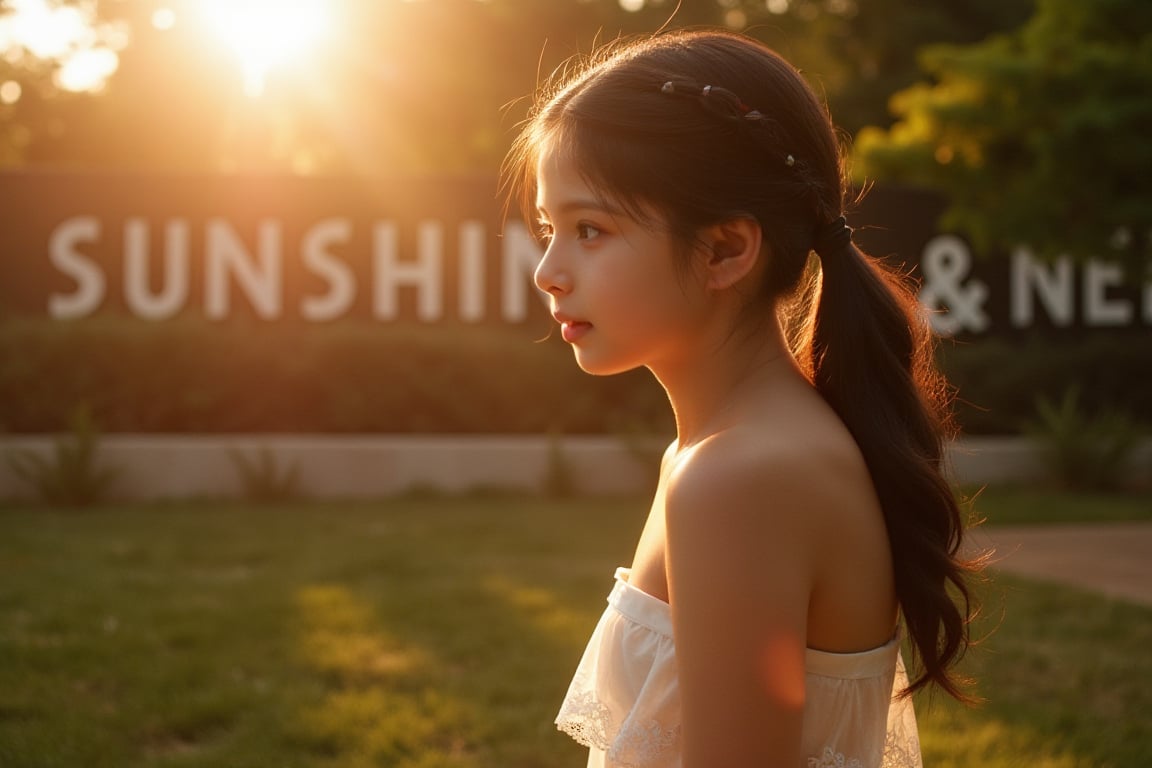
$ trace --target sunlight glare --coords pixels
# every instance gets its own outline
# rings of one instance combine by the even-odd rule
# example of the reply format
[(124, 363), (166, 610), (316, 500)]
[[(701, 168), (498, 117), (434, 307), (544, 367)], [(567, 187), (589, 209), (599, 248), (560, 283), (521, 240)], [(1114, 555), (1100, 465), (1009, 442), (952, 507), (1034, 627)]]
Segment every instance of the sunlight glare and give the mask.
[(17, 66), (25, 56), (56, 63), (59, 67), (53, 74), (53, 81), (58, 88), (76, 92), (95, 92), (101, 90), (120, 64), (117, 51), (127, 46), (129, 38), (127, 25), (121, 22), (102, 22), (98, 20), (95, 0), (84, 0), (74, 5), (63, 5), (45, 0), (10, 0), (0, 12), (0, 49), (6, 62)]
[(9, 80), (0, 85), (0, 103), (7, 105), (15, 104), (20, 98), (22, 94), (22, 89), (19, 83), (15, 81)]
[(151, 18), (151, 22), (154, 28), (161, 31), (166, 31), (173, 28), (176, 22), (176, 15), (173, 9), (166, 7), (161, 7), (154, 11)]
[(75, 52), (66, 59), (53, 78), (56, 85), (62, 89), (74, 92), (99, 92), (118, 67), (119, 57), (115, 52), (107, 48), (92, 48)]
[(51, 6), (44, 0), (11, 0), (0, 19), (0, 46), (6, 50), (14, 46), (20, 46), (39, 59), (56, 59), (65, 56), (72, 48), (90, 29), (89, 22), (80, 8), (71, 6)]
[(254, 99), (263, 93), (266, 76), (271, 69), (301, 56), (321, 41), (327, 34), (329, 26), (328, 4), (322, 0), (297, 0), (287, 3), (276, 0), (205, 0), (203, 7), (212, 25), (238, 56), (243, 71), (245, 92)]

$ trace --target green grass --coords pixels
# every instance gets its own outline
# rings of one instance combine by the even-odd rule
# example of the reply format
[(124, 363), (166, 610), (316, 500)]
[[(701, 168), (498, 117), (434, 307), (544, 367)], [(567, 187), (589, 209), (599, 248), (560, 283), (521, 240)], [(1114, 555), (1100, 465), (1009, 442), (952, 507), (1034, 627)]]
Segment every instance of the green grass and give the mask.
[(974, 488), (965, 490), (966, 497), (972, 498), (976, 516), (986, 519), (988, 525), (1106, 522), (1152, 520), (1152, 493), (1125, 493), (1097, 494), (1051, 490), (1040, 491), (1022, 488), (993, 487), (982, 490)]
[[(74, 511), (11, 508), (0, 510), (0, 766), (7, 768), (180, 766), (548, 768), (583, 764), (583, 751), (550, 724), (585, 641), (601, 610), (614, 566), (627, 561), (645, 505), (625, 500), (433, 499), (245, 508), (239, 504), (170, 504)], [(967, 661), (989, 703), (976, 710), (918, 700), (926, 766), (1057, 767), (1152, 765), (1152, 741), (1146, 713), (1152, 710), (1152, 611), (1060, 588), (999, 577), (986, 598), (995, 632)]]
[(924, 698), (917, 702), (925, 766), (948, 768), (1028, 766), (1032, 768), (1117, 768), (1152, 765), (1152, 730), (1147, 713), (1152, 712), (1152, 609), (1098, 597), (1076, 590), (997, 575), (983, 596), (985, 615), (974, 632), (985, 639), (966, 657), (965, 672), (978, 678), (978, 693), (987, 700), (978, 708), (966, 708), (937, 695), (930, 708)]

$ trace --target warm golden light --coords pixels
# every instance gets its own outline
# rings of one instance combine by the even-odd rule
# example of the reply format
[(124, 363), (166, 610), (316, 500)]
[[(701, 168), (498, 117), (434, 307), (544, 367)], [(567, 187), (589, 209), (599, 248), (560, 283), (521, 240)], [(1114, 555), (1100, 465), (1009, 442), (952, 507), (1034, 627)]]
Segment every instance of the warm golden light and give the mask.
[[(102, 23), (97, 20), (94, 2), (87, 2), (76, 5), (61, 5), (41, 0), (11, 0), (0, 14), (0, 49), (6, 61), (17, 64), (24, 55), (56, 62), (58, 67), (53, 76), (56, 86), (67, 91), (100, 91), (120, 64), (117, 52), (128, 44), (126, 26), (118, 23)], [(19, 99), (19, 94), (9, 89), (8, 97)]]
[(11, 0), (0, 19), (0, 46), (6, 49), (15, 46), (20, 46), (39, 59), (50, 59), (63, 57), (90, 28), (90, 23), (81, 8), (70, 6), (54, 6), (43, 0)]
[(54, 76), (54, 81), (59, 88), (74, 92), (99, 92), (119, 66), (119, 56), (113, 51), (106, 48), (95, 48), (76, 52), (68, 57)]
[(0, 85), (0, 103), (7, 105), (15, 104), (20, 98), (22, 94), (22, 88), (18, 82), (12, 81), (7, 81)]
[(246, 93), (255, 98), (263, 93), (266, 76), (270, 70), (305, 54), (327, 35), (330, 23), (327, 3), (322, 0), (294, 0), (288, 3), (277, 0), (204, 0), (203, 8), (213, 26), (236, 53), (242, 66)]
[(152, 15), (151, 20), (152, 25), (158, 30), (165, 31), (173, 28), (176, 22), (176, 15), (174, 9), (163, 7), (155, 10)]

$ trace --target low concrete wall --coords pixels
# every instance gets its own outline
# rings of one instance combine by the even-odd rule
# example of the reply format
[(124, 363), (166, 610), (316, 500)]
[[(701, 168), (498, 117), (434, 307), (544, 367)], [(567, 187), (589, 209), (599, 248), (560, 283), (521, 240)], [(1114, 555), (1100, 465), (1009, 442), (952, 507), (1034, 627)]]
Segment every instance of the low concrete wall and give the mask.
[[(243, 487), (234, 452), (255, 460), (262, 450), (269, 451), (280, 469), (297, 466), (301, 490), (310, 497), (339, 499), (384, 497), (421, 488), (453, 493), (489, 488), (535, 492), (545, 489), (550, 474), (561, 468), (576, 492), (591, 495), (611, 495), (643, 492), (654, 484), (654, 467), (663, 446), (655, 444), (638, 449), (615, 437), (479, 436), (301, 436), (297, 435), (192, 436), (110, 435), (100, 439), (99, 464), (118, 469), (115, 498), (141, 500), (242, 496)], [(962, 483), (983, 484), (1027, 483), (1043, 479), (1046, 470), (1034, 444), (1025, 438), (968, 438), (951, 446), (949, 458), (954, 478)], [(6, 456), (21, 451), (47, 456), (54, 450), (54, 436), (0, 436), (0, 499), (26, 499), (31, 491), (13, 472)], [(1152, 439), (1140, 445), (1131, 475), (1138, 482), (1152, 482)]]
[[(561, 462), (575, 490), (592, 495), (626, 494), (645, 488), (650, 481), (645, 461), (617, 439), (609, 437), (572, 437), (555, 442), (544, 436), (301, 436), (273, 435), (191, 436), (107, 435), (99, 441), (99, 464), (118, 470), (115, 497), (134, 500), (200, 497), (238, 497), (244, 491), (235, 453), (255, 462), (263, 450), (271, 453), (278, 468), (298, 467), (300, 488), (307, 496), (323, 498), (373, 498), (426, 488), (452, 493), (481, 489), (499, 489), (533, 492), (543, 489), (554, 466)], [(53, 451), (53, 436), (0, 437), (0, 455), (22, 451), (47, 456)], [(0, 464), (0, 498), (26, 498), (29, 490), (4, 459)]]
[[(1053, 479), (1040, 447), (1035, 440), (1025, 437), (968, 437), (956, 441), (949, 447), (948, 460), (953, 478), (964, 484), (1004, 485), (1049, 482)], [(1127, 486), (1143, 489), (1152, 488), (1152, 438), (1144, 438), (1137, 444), (1120, 475)]]

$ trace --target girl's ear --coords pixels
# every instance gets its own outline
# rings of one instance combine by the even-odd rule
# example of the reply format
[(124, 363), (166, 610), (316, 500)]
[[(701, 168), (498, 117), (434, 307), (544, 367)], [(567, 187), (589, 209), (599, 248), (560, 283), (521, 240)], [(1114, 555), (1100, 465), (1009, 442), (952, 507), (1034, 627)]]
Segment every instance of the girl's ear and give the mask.
[(756, 269), (760, 262), (760, 254), (762, 243), (762, 232), (759, 223), (750, 216), (729, 219), (706, 228), (699, 234), (704, 246), (703, 257), (707, 288), (713, 290), (724, 290), (741, 281)]

